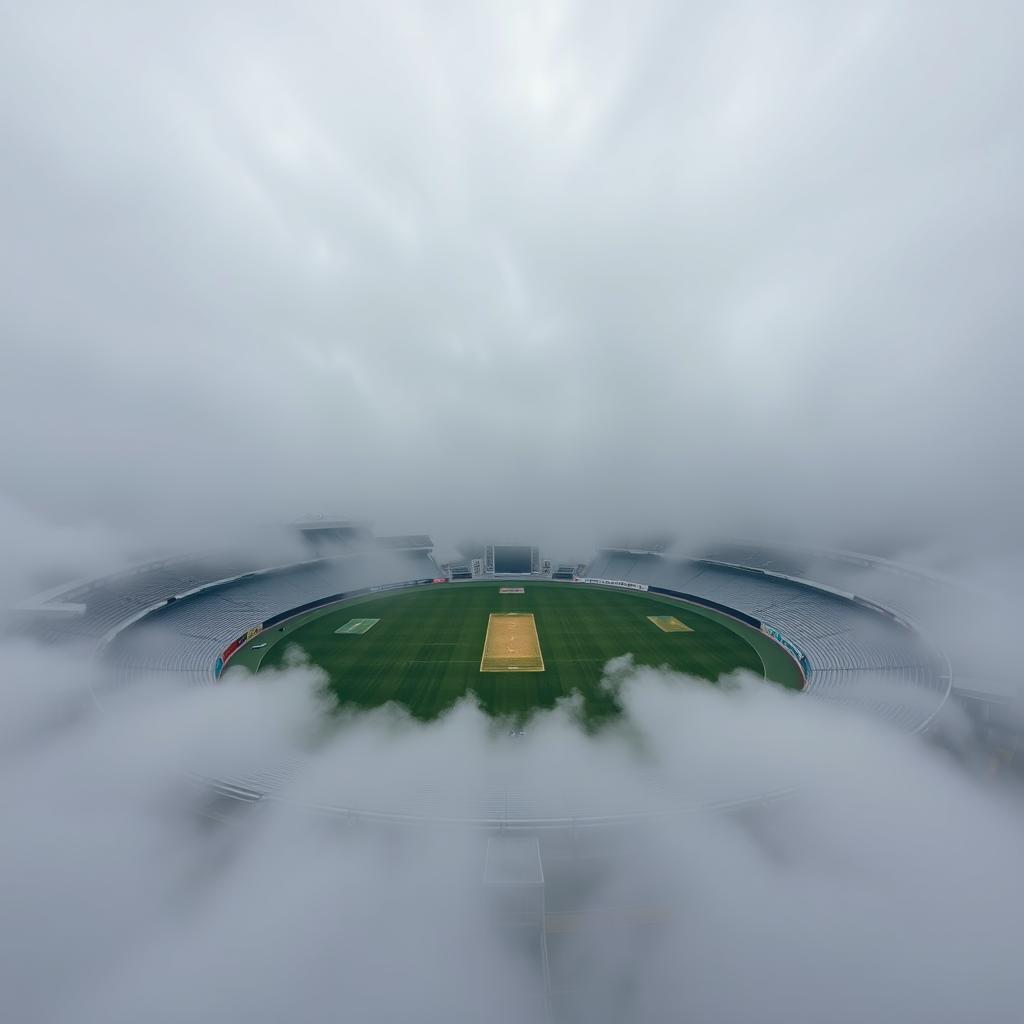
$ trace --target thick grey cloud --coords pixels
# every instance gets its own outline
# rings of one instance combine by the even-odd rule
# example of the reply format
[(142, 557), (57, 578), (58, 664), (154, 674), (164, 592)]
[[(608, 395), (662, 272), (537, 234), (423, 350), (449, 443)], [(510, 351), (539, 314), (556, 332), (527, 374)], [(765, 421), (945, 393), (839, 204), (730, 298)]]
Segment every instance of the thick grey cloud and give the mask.
[(9, 503), (54, 524), (81, 521), (151, 540), (199, 521), (269, 519), (319, 508), (369, 515), (398, 529), (443, 528), (443, 522), (545, 524), (560, 518), (602, 529), (623, 519), (822, 535), (955, 535), (981, 516), (1005, 539), (1019, 510), (1020, 299), (1013, 272), (1021, 257), (1020, 28), (1012, 5), (782, 5), (646, 5), (467, 6), (267, 5), (38, 5), (7, 13), (2, 38), (0, 213), (5, 364), (0, 397), (6, 445), (1, 483)]
[[(430, 531), (446, 546), (486, 530), (582, 557), (606, 530), (672, 528), (686, 541), (718, 531), (877, 547), (1016, 595), (1021, 567), (1022, 224), (1021, 21), (1013, 3), (974, 4), (422, 4), (42, 3), (0, 6), (0, 557), (0, 603), (69, 577), (108, 571), (145, 554), (252, 541), (265, 525), (320, 509), (373, 519), (380, 531)], [(313, 802), (346, 778), (353, 800), (400, 803), (413, 776), (468, 814), (492, 784), (510, 777), (535, 800), (657, 808), (795, 782), (798, 794), (769, 819), (678, 818), (640, 833), (629, 857), (603, 865), (593, 891), (602, 908), (656, 905), (657, 928), (587, 931), (572, 948), (573, 1004), (587, 1020), (1019, 1021), (1019, 795), (984, 786), (927, 745), (764, 686), (716, 691), (657, 673), (621, 669), (632, 728), (586, 738), (562, 707), (509, 743), (468, 703), (429, 728), (390, 713), (360, 717), (325, 736), (310, 669), (189, 695), (142, 684), (99, 714), (102, 671), (85, 659), (4, 640), (0, 653), (0, 989), (6, 1017), (25, 1021), (410, 1019), (536, 1019), (529, 963), (489, 919), (479, 881), (481, 849), (469, 833), (344, 834), (281, 806), (225, 826), (203, 825), (181, 767), (217, 769), (305, 752), (291, 796)], [(1016, 663), (1017, 597), (996, 617), (983, 601), (930, 609), (929, 622), (958, 661), (995, 674)], [(945, 741), (967, 745), (970, 728), (948, 722)]]
[[(470, 831), (445, 829), (350, 830), (278, 805), (227, 826), (203, 825), (181, 768), (235, 761), (286, 748), (304, 752), (304, 767), (288, 794), (300, 802), (315, 800), (326, 779), (347, 780), (353, 803), (378, 807), (413, 787), (444, 788), (455, 810), (474, 814), (478, 791), (515, 774), (521, 794), (614, 805), (626, 797), (638, 808), (761, 791), (772, 783), (797, 783), (795, 796), (750, 821), (688, 813), (637, 830), (619, 855), (596, 857), (586, 874), (588, 915), (561, 947), (557, 989), (579, 1020), (837, 1020), (1014, 1021), (1024, 994), (1016, 965), (1017, 891), (1024, 836), (1015, 801), (970, 782), (945, 756), (874, 723), (757, 682), (726, 690), (650, 670), (617, 672), (631, 723), (626, 732), (585, 737), (565, 708), (541, 715), (519, 742), (499, 737), (478, 710), (465, 704), (431, 727), (392, 714), (364, 717), (325, 737), (313, 677), (295, 669), (264, 682), (236, 680), (212, 692), (134, 691), (100, 717), (56, 714), (76, 694), (59, 680), (83, 675), (54, 654), (7, 646), (2, 784), (6, 827), (0, 879), (5, 1006), (13, 1019), (51, 1021), (329, 1020), (342, 1011), (364, 1020), (538, 1019), (536, 960), (489, 917), (480, 838)], [(631, 914), (649, 925), (631, 929)]]

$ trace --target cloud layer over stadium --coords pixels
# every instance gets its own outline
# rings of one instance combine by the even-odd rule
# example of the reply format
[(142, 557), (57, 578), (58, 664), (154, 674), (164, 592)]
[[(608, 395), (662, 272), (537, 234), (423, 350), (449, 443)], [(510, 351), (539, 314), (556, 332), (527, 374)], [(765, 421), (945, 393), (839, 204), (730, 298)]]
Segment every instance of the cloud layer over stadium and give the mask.
[[(747, 4), (333, 4), (40, 4), (0, 11), (0, 335), (5, 340), (0, 386), (0, 602), (160, 551), (202, 551), (312, 510), (372, 519), (380, 532), (430, 531), (443, 545), (486, 530), (571, 551), (622, 528), (756, 535), (894, 551), (1018, 594), (1022, 562), (1022, 248), (1021, 23), (1015, 5)], [(1019, 1021), (1024, 998), (1019, 958), (1020, 797), (964, 772), (950, 755), (864, 718), (749, 682), (721, 688), (619, 665), (629, 724), (587, 737), (564, 705), (509, 739), (468, 702), (428, 727), (384, 711), (324, 728), (315, 670), (305, 666), (198, 694), (143, 681), (96, 714), (109, 680), (88, 660), (7, 637), (0, 641), (0, 999), (11, 1019), (71, 1022), (332, 1019), (536, 1020), (528, 962), (487, 917), (476, 836), (431, 830), (338, 837), (335, 824), (277, 805), (217, 826), (181, 769), (304, 754), (290, 797), (312, 803), (339, 776), (368, 805), (433, 779), (456, 816), (505, 773), (540, 799), (659, 807), (792, 784), (798, 793), (772, 816), (746, 821), (691, 814), (654, 823), (593, 879), (595, 905), (648, 908), (656, 923), (641, 938), (615, 919), (576, 946), (577, 1006), (588, 1020)], [(1018, 597), (1001, 608), (934, 609), (946, 649), (993, 674), (1017, 663)], [(946, 740), (957, 754), (971, 738), (953, 722)]]
[[(769, 779), (800, 779), (799, 796), (748, 822), (697, 814), (667, 818), (636, 832), (627, 858), (599, 863), (590, 900), (604, 915), (575, 917), (574, 964), (561, 966), (575, 1010), (590, 1020), (757, 1020), (1015, 1021), (1024, 993), (1016, 963), (1016, 891), (1024, 834), (1008, 795), (979, 789), (942, 756), (872, 723), (757, 684), (723, 690), (650, 671), (619, 674), (632, 723), (626, 731), (586, 738), (564, 710), (544, 714), (523, 740), (495, 740), (490, 724), (468, 704), (427, 728), (391, 713), (369, 716), (325, 738), (312, 676), (300, 669), (264, 682), (228, 683), (214, 694), (137, 691), (102, 718), (68, 714), (60, 658), (6, 648), (5, 725), (3, 801), (8, 825), (0, 887), (5, 913), (2, 975), (6, 1006), (20, 1020), (72, 1021), (332, 1019), (340, 1011), (365, 1019), (538, 1020), (537, 983), (528, 958), (495, 924), (479, 874), (479, 836), (433, 828), (344, 834), (335, 823), (273, 805), (231, 827), (204, 827), (194, 812), (202, 797), (181, 776), (182, 763), (251, 757), (255, 751), (315, 750), (290, 795), (314, 799), (323, 776), (348, 775), (369, 803), (385, 788), (439, 782), (471, 809), (473, 780), (493, 778), (495, 758), (525, 773), (529, 786), (550, 799), (553, 777), (563, 789), (628, 795), (639, 804), (650, 800), (652, 769), (680, 795), (705, 793), (709, 785), (756, 788)], [(655, 926), (636, 930), (636, 914), (648, 915)]]
[(5, 446), (0, 487), (11, 514), (57, 530), (71, 524), (146, 544), (215, 523), (274, 520), (314, 509), (369, 516), (396, 530), (511, 522), (536, 529), (556, 518), (599, 531), (628, 520), (840, 539), (950, 537), (983, 517), (987, 539), (1015, 533), (1021, 494), (1017, 463), (1021, 238), (1020, 28), (1012, 4), (986, 3), (982, 9), (787, 4), (764, 13), (741, 5), (406, 5), (377, 10), (368, 5), (154, 5), (45, 3), (7, 14), (0, 40), (0, 104), (4, 367), (0, 404)]

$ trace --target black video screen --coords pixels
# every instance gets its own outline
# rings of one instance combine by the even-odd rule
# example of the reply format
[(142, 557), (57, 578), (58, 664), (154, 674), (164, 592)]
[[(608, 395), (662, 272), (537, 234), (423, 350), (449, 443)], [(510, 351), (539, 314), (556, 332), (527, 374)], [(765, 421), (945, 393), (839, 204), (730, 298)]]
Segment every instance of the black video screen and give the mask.
[(494, 573), (518, 573), (527, 574), (531, 572), (533, 548), (528, 546), (496, 546), (494, 548)]

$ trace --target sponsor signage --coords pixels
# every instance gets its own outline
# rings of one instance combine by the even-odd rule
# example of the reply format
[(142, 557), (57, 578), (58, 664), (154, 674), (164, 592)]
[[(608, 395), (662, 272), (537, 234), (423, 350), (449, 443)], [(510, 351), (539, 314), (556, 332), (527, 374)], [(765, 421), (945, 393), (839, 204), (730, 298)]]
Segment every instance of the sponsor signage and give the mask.
[(223, 652), (220, 658), (217, 659), (218, 664), (215, 668), (215, 675), (219, 676), (222, 671), (226, 666), (229, 660), (246, 641), (246, 636), (241, 636), (232, 642)]
[(648, 591), (648, 585), (630, 581), (588, 577), (576, 578), (576, 582), (587, 584), (593, 584), (616, 587), (640, 591)]
[(805, 655), (799, 647), (789, 640), (779, 631), (771, 627), (762, 622), (761, 631), (765, 634), (769, 636), (786, 649), (796, 660), (802, 664), (806, 662)]
[(368, 587), (369, 591), (375, 593), (408, 588), (426, 584), (439, 582), (439, 579), (419, 579), (386, 584)]

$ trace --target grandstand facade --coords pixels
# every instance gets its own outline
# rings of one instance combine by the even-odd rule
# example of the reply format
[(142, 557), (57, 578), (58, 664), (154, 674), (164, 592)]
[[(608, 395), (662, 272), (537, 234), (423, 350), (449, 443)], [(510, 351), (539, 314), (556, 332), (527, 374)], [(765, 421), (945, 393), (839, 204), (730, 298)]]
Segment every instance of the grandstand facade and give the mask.
[[(585, 564), (540, 556), (536, 547), (514, 552), (532, 583), (576, 581), (583, 585), (647, 588), (722, 608), (767, 632), (797, 660), (807, 681), (801, 698), (854, 707), (906, 733), (940, 737), (943, 718), (951, 707), (968, 710), (992, 750), (1014, 766), (1019, 735), (1000, 712), (1008, 692), (992, 680), (979, 679), (969, 665), (952, 665), (939, 643), (919, 626), (935, 605), (949, 599), (955, 584), (893, 563), (847, 552), (821, 552), (780, 545), (728, 543), (674, 556), (669, 542), (658, 538), (603, 547)], [(703, 790), (700, 800), (686, 804), (657, 775), (628, 808), (595, 802), (595, 794), (554, 786), (549, 795), (519, 792), (514, 774), (494, 777), (492, 788), (453, 794), (429, 778), (410, 778), (403, 793), (389, 793), (376, 808), (353, 802), (341, 779), (313, 800), (304, 792), (304, 805), (354, 826), (408, 824), (471, 827), (483, 836), (481, 890), (496, 926), (520, 947), (529, 972), (514, 981), (537, 1000), (538, 1016), (570, 1008), (582, 990), (573, 964), (575, 945), (590, 929), (659, 925), (657, 880), (639, 879), (632, 905), (595, 908), (588, 902), (588, 879), (608, 863), (631, 864), (633, 843), (666, 815), (725, 814), (754, 829), (795, 793), (800, 781), (765, 780), (757, 792)], [(303, 607), (363, 592), (462, 579), (510, 579), (497, 573), (491, 544), (480, 556), (439, 568), (429, 535), (376, 538), (338, 523), (326, 523), (326, 533), (304, 538), (303, 558), (286, 560), (248, 555), (209, 555), (152, 562), (111, 576), (65, 585), (29, 601), (15, 614), (16, 627), (46, 642), (77, 645), (107, 666), (105, 689), (92, 694), (99, 704), (140, 679), (174, 688), (215, 686), (218, 668), (231, 645)], [(228, 822), (291, 798), (290, 784), (303, 768), (302, 760), (265, 752), (255, 764), (182, 766), (201, 786), (203, 815)]]
[[(586, 567), (586, 579), (652, 587), (731, 609), (758, 622), (802, 664), (808, 698), (861, 709), (910, 734), (932, 731), (950, 700), (968, 708), (983, 727), (1002, 691), (961, 667), (970, 683), (958, 691), (957, 671), (934, 638), (923, 634), (915, 623), (953, 584), (899, 565), (847, 552), (823, 552), (778, 545), (723, 543), (683, 557), (668, 554), (668, 542), (608, 546), (596, 552)], [(115, 689), (142, 675), (175, 686), (210, 686), (225, 651), (254, 628), (308, 605), (366, 590), (429, 581), (443, 571), (433, 559), (433, 542), (427, 534), (373, 539), (363, 527), (344, 535), (342, 549), (274, 566), (251, 556), (212, 556), (163, 560), (114, 575), (57, 588), (20, 608), (18, 627), (48, 642), (79, 644), (96, 654), (109, 667), (108, 685)], [(268, 795), (291, 772), (245, 765), (229, 783), (253, 799)], [(517, 807), (506, 792), (481, 809), (478, 820), (507, 827), (537, 819), (530, 807)], [(490, 549), (484, 561), (447, 566), (447, 579), (472, 578), (494, 568)], [(546, 578), (581, 579), (584, 566), (545, 558)], [(404, 807), (386, 809), (398, 816), (430, 816), (429, 801), (417, 794)], [(568, 818), (599, 817), (592, 808), (568, 808)], [(540, 564), (538, 548), (528, 548), (530, 566), (534, 580)], [(334, 539), (349, 525), (323, 523)], [(993, 741), (1012, 748), (1015, 739), (993, 734)]]

